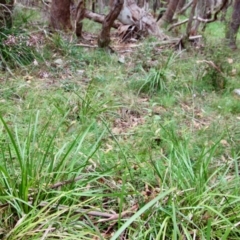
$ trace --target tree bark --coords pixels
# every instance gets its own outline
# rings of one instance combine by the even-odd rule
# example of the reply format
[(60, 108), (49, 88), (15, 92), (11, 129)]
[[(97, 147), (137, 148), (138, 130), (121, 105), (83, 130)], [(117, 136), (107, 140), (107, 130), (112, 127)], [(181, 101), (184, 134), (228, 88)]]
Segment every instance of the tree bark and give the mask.
[(228, 8), (232, 5), (232, 0), (228, 0), (227, 4), (223, 7), (220, 20), (224, 22), (226, 22), (226, 17)]
[(192, 25), (194, 17), (195, 11), (197, 4), (198, 0), (193, 0), (192, 8), (190, 14), (189, 20), (187, 25), (186, 34), (186, 38), (188, 39), (191, 34)]
[[(210, 1), (206, 0), (199, 0), (196, 7), (196, 16), (202, 18), (202, 19), (206, 19), (207, 17), (207, 10), (209, 6), (209, 10), (211, 8), (210, 3)], [(196, 35), (201, 22), (199, 20), (195, 20), (191, 30), (192, 34), (192, 35)]]
[(186, 5), (181, 8), (183, 9), (178, 10), (177, 13), (179, 15), (184, 15), (187, 9), (190, 8), (193, 2), (193, 0), (190, 0)]
[(83, 27), (82, 20), (83, 20), (85, 16), (85, 12), (86, 10), (84, 4), (84, 0), (80, 0), (76, 8), (75, 24), (74, 28), (75, 26), (75, 32), (77, 37), (82, 37), (82, 25)]
[(102, 48), (106, 47), (109, 45), (110, 41), (110, 30), (114, 22), (117, 18), (123, 6), (124, 0), (115, 0), (114, 8), (110, 10), (110, 13), (105, 17), (104, 22), (102, 28), (102, 30), (98, 39), (98, 46)]
[(14, 5), (14, 0), (0, 0), (0, 28), (11, 28), (12, 26), (12, 12)]
[(103, 4), (103, 0), (99, 0), (98, 2), (99, 12), (101, 15), (103, 13), (104, 5)]
[(237, 34), (240, 24), (240, 0), (235, 0), (233, 7), (233, 11), (231, 20), (228, 26), (226, 34), (226, 39), (228, 44), (231, 48), (235, 49), (237, 48), (236, 43)]
[(161, 27), (165, 27), (169, 24), (170, 24), (173, 18), (175, 12), (177, 8), (179, 0), (170, 0), (170, 2), (169, 3), (166, 11), (158, 23), (158, 26)]
[(142, 8), (144, 5), (144, 0), (138, 0), (137, 3), (138, 6)]
[(51, 27), (56, 30), (63, 30), (67, 31), (68, 30), (72, 30), (72, 27), (70, 17), (70, 6), (72, 1), (70, 0), (60, 0), (62, 1), (56, 0), (52, 0), (51, 7), (50, 19)]
[(182, 8), (183, 8), (186, 2), (186, 0), (179, 0), (177, 8), (178, 13)]
[(154, 0), (153, 5), (153, 15), (155, 19), (157, 16), (157, 12), (160, 7), (161, 7), (160, 0)]

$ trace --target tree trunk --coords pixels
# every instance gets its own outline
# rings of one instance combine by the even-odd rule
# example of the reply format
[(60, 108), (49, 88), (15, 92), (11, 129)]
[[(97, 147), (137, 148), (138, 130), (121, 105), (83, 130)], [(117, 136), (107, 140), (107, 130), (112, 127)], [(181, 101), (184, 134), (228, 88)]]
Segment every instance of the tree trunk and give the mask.
[(186, 39), (189, 39), (190, 34), (191, 36), (191, 32), (194, 16), (195, 12), (198, 1), (199, 0), (193, 0), (192, 8), (190, 13), (189, 20), (187, 25), (186, 34)]
[(153, 5), (153, 15), (155, 19), (157, 16), (157, 12), (160, 7), (160, 1), (158, 0), (154, 0)]
[(228, 43), (231, 48), (235, 49), (237, 48), (236, 44), (236, 40), (237, 34), (240, 24), (240, 0), (235, 0), (233, 7), (233, 11), (231, 20), (228, 26), (226, 34), (226, 38)]
[(98, 2), (99, 12), (101, 15), (103, 13), (104, 5), (103, 4), (103, 0), (99, 0)]
[(226, 22), (226, 19), (227, 11), (229, 7), (232, 3), (232, 1), (228, 1), (228, 2), (223, 8), (222, 13), (221, 11), (221, 16), (220, 20), (223, 22)]
[(142, 0), (138, 0), (137, 3), (138, 6), (142, 8), (143, 6), (144, 8), (144, 2), (146, 1)]
[(180, 11), (184, 6), (186, 2), (186, 0), (179, 0), (178, 6), (177, 7), (177, 11)]
[[(211, 5), (210, 7), (210, 1), (208, 0), (199, 0), (196, 7), (196, 16), (202, 18), (202, 19), (206, 19), (207, 18), (206, 13), (207, 15), (207, 11), (208, 5), (210, 9)], [(199, 20), (195, 20), (191, 30), (192, 35), (196, 35), (201, 22)]]
[(14, 5), (14, 0), (0, 0), (0, 28), (6, 28), (4, 27), (11, 28), (12, 26), (12, 12)]
[(114, 8), (110, 10), (110, 13), (105, 17), (104, 22), (102, 28), (102, 30), (98, 39), (98, 46), (102, 48), (108, 46), (110, 42), (110, 30), (114, 22), (117, 18), (123, 6), (124, 0), (115, 0)]
[(71, 0), (60, 0), (62, 1), (56, 0), (52, 0), (51, 6), (51, 10), (50, 17), (51, 27), (56, 30), (72, 30), (72, 27), (70, 17), (70, 6), (72, 2)]
[(166, 11), (158, 23), (159, 27), (165, 27), (169, 24), (170, 24), (173, 18), (175, 12), (177, 8), (179, 0), (170, 0), (170, 2), (169, 3)]
[(75, 21), (75, 30), (76, 36), (80, 38), (81, 36), (82, 38), (82, 26), (83, 28), (82, 20), (83, 20), (85, 16), (85, 12), (86, 10), (84, 5), (84, 0), (80, 0), (76, 8)]

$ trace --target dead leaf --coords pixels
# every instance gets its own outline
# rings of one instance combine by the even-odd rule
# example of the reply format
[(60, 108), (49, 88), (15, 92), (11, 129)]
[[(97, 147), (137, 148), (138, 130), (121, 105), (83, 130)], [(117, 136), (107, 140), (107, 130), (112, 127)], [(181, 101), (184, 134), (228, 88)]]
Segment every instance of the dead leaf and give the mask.
[(118, 62), (124, 64), (125, 62), (125, 56), (123, 55), (121, 55), (118, 60)]
[(37, 60), (35, 59), (34, 58), (33, 64), (34, 66), (38, 66), (39, 65)]
[(119, 135), (120, 134), (122, 130), (120, 128), (116, 127), (112, 129), (112, 133), (115, 135)]
[(235, 95), (240, 96), (240, 89), (234, 89), (233, 92)]
[(33, 78), (33, 76), (28, 75), (24, 77), (24, 80), (27, 81), (31, 81)]
[(236, 69), (232, 69), (231, 74), (231, 76), (236, 76), (237, 72), (237, 70)]
[(229, 143), (224, 139), (223, 139), (219, 142), (225, 147), (229, 146)]
[(103, 152), (107, 153), (112, 150), (113, 150), (113, 147), (111, 145), (107, 144), (106, 143), (107, 149)]
[(53, 62), (56, 67), (62, 67), (63, 65), (63, 60), (61, 59), (57, 59)]

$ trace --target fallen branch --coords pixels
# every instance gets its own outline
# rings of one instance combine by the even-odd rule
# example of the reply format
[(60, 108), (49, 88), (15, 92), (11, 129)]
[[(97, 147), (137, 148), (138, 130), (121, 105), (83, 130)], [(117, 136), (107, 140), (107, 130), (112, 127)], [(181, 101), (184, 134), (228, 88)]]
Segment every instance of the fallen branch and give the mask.
[(125, 211), (120, 214), (112, 214), (112, 216), (106, 219), (100, 219), (96, 222), (105, 222), (119, 219), (121, 216), (121, 218), (129, 214), (129, 213), (133, 213), (132, 212), (137, 210), (138, 209), (138, 205), (137, 204), (135, 205), (130, 209)]
[(178, 22), (176, 23), (171, 25), (167, 30), (170, 31), (174, 28), (178, 26), (182, 25), (188, 22), (189, 20), (190, 19), (186, 19), (180, 22)]
[[(92, 211), (84, 209), (79, 209), (79, 208), (73, 211), (73, 212), (77, 214), (85, 214), (93, 216), (106, 218), (110, 218), (114, 215), (117, 213), (115, 213), (113, 214), (104, 212), (96, 211)], [(49, 205), (50, 208), (54, 208), (60, 210), (69, 211), (71, 207), (69, 206), (56, 204), (50, 205), (49, 202), (48, 202), (43, 201), (38, 204), (39, 207), (45, 207)], [(31, 202), (28, 203), (32, 204)]]
[[(97, 217), (101, 217), (103, 219), (100, 219), (96, 222), (102, 223), (100, 222), (104, 222), (116, 220), (136, 211), (137, 209), (138, 211), (138, 206), (139, 205), (135, 204), (128, 210), (124, 211), (121, 213), (111, 213), (96, 211), (92, 211), (84, 209), (79, 209), (79, 208), (72, 211), (76, 214), (84, 214)], [(56, 204), (50, 205), (50, 203), (45, 201), (43, 201), (38, 204), (38, 207), (45, 207), (49, 205), (49, 208), (66, 211), (69, 212), (69, 210), (73, 207), (71, 206), (62, 205)], [(5, 203), (7, 204), (0, 205), (0, 208), (5, 207), (9, 205), (9, 203)], [(31, 203), (33, 202), (29, 201), (29, 205), (33, 204)]]
[(195, 35), (193, 36), (189, 36), (189, 40), (193, 40), (197, 39), (202, 38), (202, 35)]
[[(200, 22), (206, 23), (210, 23), (218, 20), (218, 15), (223, 8), (225, 7), (228, 2), (228, 0), (224, 0), (220, 8), (217, 10), (216, 11), (213, 15), (213, 17), (209, 19), (205, 19), (198, 16), (194, 16), (193, 19), (194, 20), (196, 20)], [(189, 20), (190, 19), (186, 19), (182, 21), (171, 25), (168, 29), (168, 31), (170, 31), (174, 28), (183, 24), (187, 23)]]
[[(128, 210), (124, 211), (121, 213), (112, 213), (114, 214), (104, 212), (96, 211), (91, 211), (84, 209), (79, 209), (73, 210), (74, 213), (79, 214), (84, 214), (97, 217), (102, 217), (102, 219), (100, 219), (96, 222), (105, 222), (115, 220), (125, 216), (136, 211), (138, 209), (138, 205), (136, 204), (135, 204)], [(64, 205), (54, 204), (49, 207), (54, 208), (55, 208), (59, 210), (68, 211), (69, 213), (69, 210), (71, 207)], [(45, 207), (49, 205), (49, 202), (39, 202), (41, 203), (37, 206), (44, 207)]]
[(181, 9), (176, 13), (178, 14), (182, 14), (183, 13), (192, 5), (193, 1), (194, 0), (191, 1), (188, 3)]
[(75, 44), (75, 46), (85, 47), (92, 48), (96, 48), (99, 46), (95, 45), (83, 44)]
[[(194, 16), (193, 19), (193, 20), (197, 20), (204, 23), (209, 23), (217, 20), (218, 19), (214, 20), (216, 19), (206, 19), (199, 17)], [(174, 28), (183, 24), (187, 23), (189, 20), (190, 19), (186, 19), (180, 22), (178, 22), (176, 23), (171, 25), (167, 30), (170, 31)]]
[[(105, 15), (94, 13), (88, 10), (85, 10), (85, 12), (84, 16), (89, 19), (95, 21), (93, 22), (101, 23), (101, 25), (104, 21), (105, 17)], [(122, 24), (118, 22), (114, 22), (112, 26), (112, 27), (117, 29), (118, 27), (122, 25)]]
[[(168, 31), (170, 31), (174, 28), (183, 24), (187, 23), (189, 20), (190, 19), (186, 19), (182, 21), (171, 25), (168, 29)], [(199, 17), (194, 16), (193, 19), (193, 20), (197, 20), (201, 22), (207, 23), (211, 22), (211, 19), (206, 19)]]
[(224, 75), (220, 68), (212, 61), (204, 60), (200, 60), (196, 62), (199, 63), (206, 63), (213, 68), (217, 70), (220, 74)]
[(50, 186), (50, 189), (53, 189), (64, 186), (65, 185), (70, 184), (79, 180), (83, 179), (83, 176), (79, 176), (73, 179), (67, 180), (60, 182), (54, 184)]
[(56, 229), (54, 226), (53, 228), (51, 224), (45, 231), (41, 239), (41, 240), (45, 240), (48, 236), (48, 233), (51, 231), (57, 230)]

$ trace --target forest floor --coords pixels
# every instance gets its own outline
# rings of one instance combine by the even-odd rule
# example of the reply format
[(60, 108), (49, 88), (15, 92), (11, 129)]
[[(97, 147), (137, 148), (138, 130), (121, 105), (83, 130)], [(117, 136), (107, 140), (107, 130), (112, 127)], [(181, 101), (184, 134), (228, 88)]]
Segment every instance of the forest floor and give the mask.
[[(224, 44), (224, 23), (216, 22), (208, 26), (200, 45), (189, 47), (180, 51), (151, 37), (130, 43), (121, 43), (114, 36), (111, 46), (114, 51), (107, 51), (95, 47), (95, 37), (100, 29), (87, 20), (84, 25), (86, 41), (80, 43), (77, 39), (60, 34), (49, 35), (42, 31), (28, 30), (26, 37), (28, 44), (15, 46), (10, 44), (4, 48), (9, 54), (0, 75), (0, 118), (1, 147), (0, 164), (0, 212), (1, 216), (0, 231), (1, 239), (190, 239), (239, 239), (240, 209), (239, 167), (240, 153), (240, 97), (237, 92), (240, 87), (240, 57), (238, 53), (226, 48)], [(12, 41), (24, 41), (24, 34), (21, 39), (12, 37)]]

